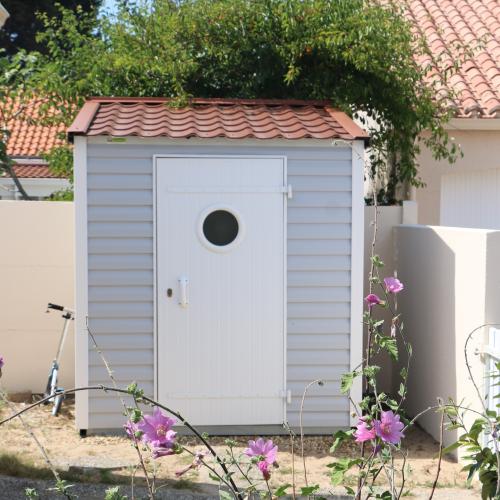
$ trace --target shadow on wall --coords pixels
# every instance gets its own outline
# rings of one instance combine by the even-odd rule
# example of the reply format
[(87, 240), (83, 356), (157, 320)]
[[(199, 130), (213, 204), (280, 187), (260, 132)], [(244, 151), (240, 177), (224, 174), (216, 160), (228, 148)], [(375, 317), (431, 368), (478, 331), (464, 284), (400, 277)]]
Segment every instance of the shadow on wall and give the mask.
[[(445, 241), (431, 229), (423, 226), (409, 226), (397, 228), (398, 262), (398, 275), (405, 285), (405, 291), (399, 295), (399, 304), (406, 337), (413, 347), (413, 354), (409, 371), (408, 396), (405, 407), (410, 416), (414, 416), (427, 407), (435, 405), (438, 397), (446, 400), (450, 397), (457, 398), (456, 358), (455, 289), (455, 253)], [(430, 411), (419, 420), (419, 424), (436, 438), (439, 434), (440, 415)], [(405, 365), (407, 358), (401, 346), (402, 357), (398, 372)]]

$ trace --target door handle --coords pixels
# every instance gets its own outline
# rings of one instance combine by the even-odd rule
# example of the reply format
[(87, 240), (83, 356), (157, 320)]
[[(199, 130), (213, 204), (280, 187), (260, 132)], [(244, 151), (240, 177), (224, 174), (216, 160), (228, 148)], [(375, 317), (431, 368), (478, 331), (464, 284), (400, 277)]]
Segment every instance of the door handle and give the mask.
[(180, 290), (179, 297), (180, 297), (179, 301), (179, 305), (184, 308), (186, 308), (188, 304), (187, 290), (187, 286), (189, 281), (188, 278), (183, 276), (178, 279), (179, 283), (179, 292)]

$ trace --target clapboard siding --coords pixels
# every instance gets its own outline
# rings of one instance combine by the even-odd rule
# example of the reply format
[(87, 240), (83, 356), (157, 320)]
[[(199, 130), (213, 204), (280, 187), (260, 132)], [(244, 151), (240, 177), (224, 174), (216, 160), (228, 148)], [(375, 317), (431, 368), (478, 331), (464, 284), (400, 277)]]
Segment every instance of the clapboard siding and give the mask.
[[(339, 392), (340, 377), (349, 367), (351, 239), (351, 149), (335, 147), (230, 147), (214, 146), (168, 147), (150, 145), (102, 144), (90, 143), (88, 147), (87, 181), (88, 187), (88, 274), (89, 326), (113, 369), (114, 377), (121, 388), (136, 380), (148, 395), (154, 395), (154, 357), (153, 154), (287, 155), (288, 183), (292, 185), (293, 197), (288, 202), (287, 310), (287, 387), (293, 394), (287, 417), (291, 425), (297, 425), (302, 392), (308, 383), (316, 379), (324, 379), (325, 385), (311, 387), (304, 407), (304, 424), (306, 428), (325, 428), (349, 425), (349, 411), (347, 399)], [(116, 395), (94, 392), (89, 397), (89, 427), (94, 429), (117, 427), (123, 424), (122, 409)], [(89, 346), (89, 384), (109, 384), (109, 378), (98, 354)]]

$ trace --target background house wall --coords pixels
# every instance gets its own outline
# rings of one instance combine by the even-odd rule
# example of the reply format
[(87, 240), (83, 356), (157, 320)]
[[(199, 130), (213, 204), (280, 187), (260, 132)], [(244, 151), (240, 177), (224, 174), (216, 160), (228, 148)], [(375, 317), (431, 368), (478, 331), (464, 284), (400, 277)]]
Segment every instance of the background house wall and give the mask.
[[(409, 378), (409, 395), (406, 405), (409, 415), (413, 416), (426, 407), (435, 405), (438, 397), (446, 400), (450, 397), (474, 409), (481, 409), (465, 366), (464, 347), (467, 336), (472, 330), (486, 323), (499, 323), (500, 264), (497, 257), (500, 251), (500, 231), (458, 228), (419, 226), (401, 226), (396, 229), (397, 263), (400, 277), (405, 284), (405, 292), (400, 295), (399, 304), (404, 320), (406, 335), (413, 347), (413, 360)], [(476, 348), (481, 349), (487, 331), (482, 329), (475, 336), (469, 352), (474, 377), (481, 387), (484, 383), (484, 367), (482, 357), (473, 353)], [(420, 425), (435, 438), (439, 439), (439, 415), (431, 411), (419, 420)], [(445, 444), (451, 444), (456, 437), (456, 431), (445, 433)], [(466, 418), (470, 424), (474, 417), (470, 415)]]
[[(10, 393), (24, 391), (43, 392), (52, 360), (55, 355), (63, 321), (59, 312), (45, 313), (47, 302), (58, 303), (72, 308), (74, 304), (74, 267), (73, 204), (68, 202), (16, 201), (0, 201), (0, 353), (5, 360), (1, 385)], [(73, 328), (72, 325), (61, 363), (61, 386), (68, 387), (74, 386), (74, 357)]]
[[(55, 192), (65, 190), (71, 188), (69, 181), (66, 179), (52, 178), (22, 178), (20, 180), (23, 187), (31, 198), (35, 200), (42, 200), (47, 198)], [(0, 200), (12, 200), (21, 199), (21, 196), (12, 179), (8, 177), (0, 177)]]
[[(430, 225), (445, 225), (451, 221), (441, 219), (441, 201), (442, 177), (447, 175), (466, 174), (500, 168), (500, 130), (456, 130), (450, 129), (448, 132), (461, 147), (463, 154), (463, 158), (458, 158), (455, 164), (451, 165), (444, 161), (439, 162), (433, 159), (429, 149), (423, 148), (419, 160), (419, 173), (426, 186), (417, 190), (415, 198), (418, 204), (418, 223)], [(481, 195), (475, 191), (470, 191), (468, 196)], [(498, 190), (495, 185), (495, 191), (493, 196), (498, 197)], [(459, 122), (459, 119), (452, 122)], [(471, 190), (475, 188), (470, 186)]]

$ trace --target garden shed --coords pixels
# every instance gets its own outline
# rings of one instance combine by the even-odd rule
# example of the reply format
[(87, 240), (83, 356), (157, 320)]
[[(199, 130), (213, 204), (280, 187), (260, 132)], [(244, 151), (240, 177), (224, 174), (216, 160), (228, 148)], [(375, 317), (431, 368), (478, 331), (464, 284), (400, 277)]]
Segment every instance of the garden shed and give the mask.
[[(163, 98), (93, 98), (86, 102), (68, 132), (74, 144), (76, 236), (76, 386), (110, 384), (105, 367), (90, 343), (86, 322), (111, 366), (117, 383), (123, 387), (134, 381), (151, 396), (182, 413), (191, 423), (218, 433), (279, 432), (284, 421), (298, 426), (301, 395), (307, 383), (320, 378), (326, 385), (311, 387), (303, 410), (305, 431), (319, 433), (350, 425), (349, 401), (339, 390), (341, 374), (360, 364), (362, 356), (363, 227), (363, 159), (367, 134), (344, 113), (331, 107), (327, 101), (193, 99), (182, 108)], [(81, 431), (120, 428), (124, 419), (117, 396), (93, 390), (76, 394), (76, 425)], [(354, 399), (361, 397), (361, 383), (353, 387)]]

